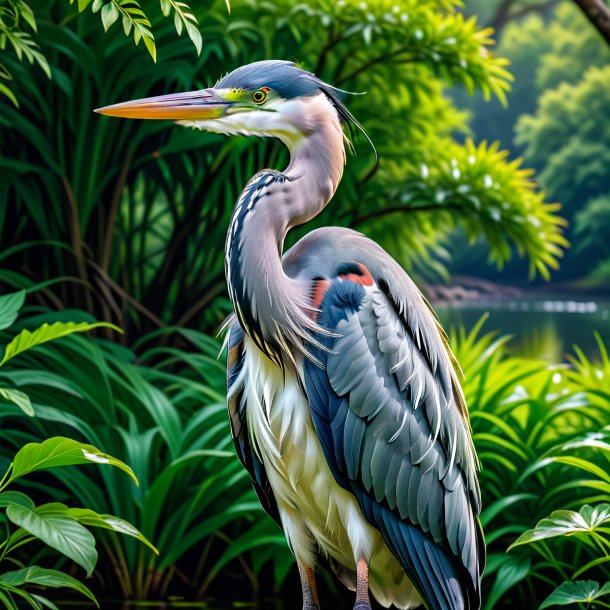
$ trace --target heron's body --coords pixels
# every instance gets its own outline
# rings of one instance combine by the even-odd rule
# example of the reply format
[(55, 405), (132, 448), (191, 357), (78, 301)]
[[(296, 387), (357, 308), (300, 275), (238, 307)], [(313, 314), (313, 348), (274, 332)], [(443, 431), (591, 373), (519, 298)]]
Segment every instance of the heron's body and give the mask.
[(370, 610), (368, 588), (384, 607), (415, 608), (423, 602), (429, 610), (477, 610), (480, 606), (480, 578), (486, 553), (478, 520), (480, 499), (466, 408), (448, 345), (432, 311), (404, 270), (378, 244), (351, 230), (331, 226), (311, 232), (283, 256), (284, 239), (289, 230), (317, 216), (334, 195), (345, 165), (344, 137), (339, 119), (355, 122), (333, 88), (288, 62), (261, 62), (236, 69), (212, 89), (121, 104), (103, 110), (109, 114), (155, 118), (185, 118), (196, 127), (230, 134), (239, 133), (277, 137), (290, 149), (291, 161), (285, 171), (265, 170), (253, 177), (239, 198), (229, 228), (226, 245), (226, 277), (235, 314), (227, 323), (229, 416), (238, 456), (249, 472), (262, 505), (283, 529), (299, 565), (305, 610), (318, 609), (314, 572), (318, 559), (326, 560), (344, 583), (357, 590), (355, 610)]
[(375, 598), (385, 607), (411, 608), (420, 605), (422, 599), (406, 577), (402, 568), (386, 545), (378, 531), (366, 522), (354, 496), (340, 486), (333, 477), (323, 452), (312, 421), (309, 404), (292, 372), (285, 375), (246, 337), (244, 341), (244, 360), (241, 378), (234, 388), (236, 393), (243, 383), (243, 399), (246, 404), (246, 423), (259, 450), (279, 512), (284, 530), (291, 546), (304, 562), (315, 566), (318, 551), (332, 559), (335, 565), (344, 568), (341, 572), (344, 582), (355, 590), (356, 559), (362, 552), (371, 558), (370, 587)]

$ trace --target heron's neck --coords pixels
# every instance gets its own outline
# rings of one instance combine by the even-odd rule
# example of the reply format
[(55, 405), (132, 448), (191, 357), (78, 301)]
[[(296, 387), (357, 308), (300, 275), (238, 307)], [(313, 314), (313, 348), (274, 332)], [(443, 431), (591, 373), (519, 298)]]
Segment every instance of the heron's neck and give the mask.
[(242, 194), (233, 214), (226, 244), (226, 272), (230, 295), (237, 314), (244, 329), (264, 351), (281, 352), (286, 338), (292, 343), (305, 337), (304, 327), (308, 326), (309, 288), (304, 282), (288, 277), (282, 269), (282, 253), (285, 236), (292, 227), (303, 224), (320, 213), (332, 197), (340, 181), (345, 161), (343, 134), (336, 113), (333, 108), (332, 120), (318, 121), (316, 128), (296, 140), (288, 142), (291, 156), (290, 164), (283, 173), (268, 171), (262, 172), (253, 178)]

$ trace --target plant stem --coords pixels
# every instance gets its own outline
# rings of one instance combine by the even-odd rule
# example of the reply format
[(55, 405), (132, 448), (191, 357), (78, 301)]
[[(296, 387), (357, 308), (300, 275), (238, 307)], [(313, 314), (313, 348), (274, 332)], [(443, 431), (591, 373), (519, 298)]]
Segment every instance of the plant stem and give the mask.
[(12, 471), (13, 467), (13, 463), (11, 463), (8, 468), (3, 477), (0, 481), (0, 491), (1, 491), (11, 482), (11, 478), (7, 482), (6, 480), (9, 476)]

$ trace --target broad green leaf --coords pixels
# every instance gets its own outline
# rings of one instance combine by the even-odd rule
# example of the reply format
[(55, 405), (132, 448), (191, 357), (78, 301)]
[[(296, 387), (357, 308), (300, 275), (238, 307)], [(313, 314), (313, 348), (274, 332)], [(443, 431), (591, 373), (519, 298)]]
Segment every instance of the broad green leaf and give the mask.
[(78, 10), (79, 12), (83, 12), (87, 7), (90, 4), (91, 0), (78, 0)]
[(0, 493), (0, 508), (4, 508), (14, 504), (33, 510), (36, 507), (32, 499), (24, 493), (16, 491), (5, 491)]
[(31, 401), (28, 395), (21, 391), (9, 388), (0, 388), (0, 396), (6, 400), (15, 404), (28, 416), (34, 416), (35, 414)]
[(102, 452), (93, 446), (63, 437), (53, 437), (41, 443), (31, 443), (24, 446), (14, 457), (11, 481), (32, 472), (62, 466), (68, 466), (94, 463), (111, 465), (124, 471), (138, 484), (137, 480), (131, 468), (119, 460)]
[(97, 328), (105, 327), (114, 329), (118, 332), (122, 332), (119, 328), (112, 324), (103, 322), (95, 323), (71, 323), (56, 322), (50, 325), (45, 324), (33, 331), (23, 330), (6, 346), (3, 358), (0, 362), (0, 366), (4, 365), (7, 361), (19, 354), (35, 346), (78, 332), (85, 332)]
[(605, 523), (610, 522), (610, 504), (603, 503), (593, 507), (586, 505), (580, 508), (580, 512), (565, 510), (554, 511), (550, 516), (540, 521), (534, 529), (525, 532), (510, 546), (508, 550), (520, 545), (531, 543), (548, 538), (560, 536), (567, 536), (582, 533), (590, 533)]
[(498, 570), (493, 586), (485, 602), (484, 610), (492, 610), (495, 606), (496, 602), (510, 589), (526, 577), (529, 573), (531, 565), (531, 559), (524, 557), (514, 557), (506, 556), (502, 564)]
[(22, 291), (0, 296), (0, 330), (10, 327), (16, 319), (20, 310), (23, 305), (26, 293), (23, 289)]
[[(32, 566), (18, 570), (4, 573), (0, 575), (0, 583), (17, 587), (29, 584), (33, 584), (46, 587), (55, 588), (65, 587), (80, 592), (94, 602), (99, 607), (96, 599), (90, 590), (83, 584), (71, 576), (57, 570), (49, 569), (36, 566)], [(50, 607), (54, 607), (51, 603)]]
[(6, 514), (9, 520), (24, 530), (42, 541), (52, 548), (67, 556), (85, 569), (87, 575), (91, 575), (97, 561), (97, 554), (94, 537), (85, 527), (73, 519), (65, 515), (65, 507), (61, 508), (62, 504), (45, 505), (32, 509), (14, 504), (7, 508)]
[(92, 510), (79, 508), (69, 508), (65, 514), (84, 525), (92, 527), (99, 527), (136, 538), (146, 545), (158, 555), (158, 551), (144, 535), (136, 528), (128, 522), (116, 516), (105, 514), (99, 514)]
[(606, 583), (601, 589), (598, 583), (593, 581), (576, 581), (572, 582), (564, 582), (551, 593), (540, 606), (539, 610), (552, 606), (561, 605), (568, 605), (580, 603), (585, 603), (589, 604), (600, 597), (610, 594), (610, 582)]

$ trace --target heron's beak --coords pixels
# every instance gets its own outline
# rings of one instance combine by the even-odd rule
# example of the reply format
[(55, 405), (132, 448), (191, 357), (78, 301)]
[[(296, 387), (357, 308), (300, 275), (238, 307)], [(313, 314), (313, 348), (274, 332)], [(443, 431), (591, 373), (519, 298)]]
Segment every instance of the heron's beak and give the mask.
[(233, 104), (220, 98), (209, 88), (204, 90), (145, 98), (116, 104), (96, 109), (95, 112), (106, 115), (125, 118), (148, 119), (193, 120), (202, 120), (218, 118), (224, 116), (226, 112)]

